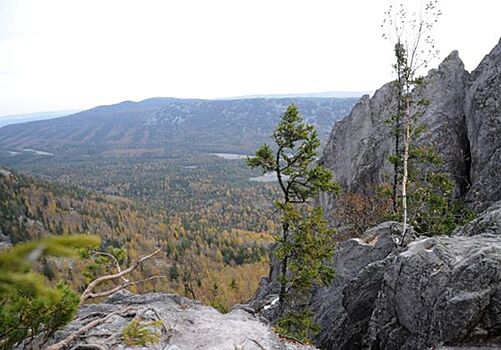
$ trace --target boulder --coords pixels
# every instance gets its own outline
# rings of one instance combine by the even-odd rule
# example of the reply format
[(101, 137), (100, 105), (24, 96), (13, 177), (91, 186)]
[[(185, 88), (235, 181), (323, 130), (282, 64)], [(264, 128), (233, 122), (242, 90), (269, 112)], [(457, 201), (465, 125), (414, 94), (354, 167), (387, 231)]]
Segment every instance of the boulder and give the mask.
[(427, 349), (436, 345), (462, 343), (466, 342), (501, 341), (501, 263), (501, 237), (488, 233), (470, 237), (445, 237), (427, 238), (411, 243), (404, 252), (398, 253), (386, 270), (371, 318), (365, 344), (371, 348), (386, 349)]
[(386, 222), (368, 231), (363, 239), (351, 239), (341, 243), (334, 256), (334, 260), (336, 271), (336, 276), (331, 286), (319, 289), (315, 294), (312, 303), (316, 321), (322, 329), (317, 338), (317, 343), (321, 348), (336, 349), (360, 349), (366, 331), (373, 307), (379, 291), (379, 287), (387, 264), (386, 259), (393, 251), (398, 250), (398, 242), (400, 238), (401, 225), (394, 222)]
[(319, 289), (312, 302), (315, 312), (315, 318), (322, 328), (316, 340), (319, 347), (327, 349), (426, 349), (439, 346), (457, 348), (470, 344), (501, 347), (501, 201), (451, 236), (422, 237), (401, 247), (397, 244), (400, 230), (399, 223), (384, 223), (366, 232), (364, 239), (352, 239), (342, 243), (335, 254), (337, 278), (330, 287)]

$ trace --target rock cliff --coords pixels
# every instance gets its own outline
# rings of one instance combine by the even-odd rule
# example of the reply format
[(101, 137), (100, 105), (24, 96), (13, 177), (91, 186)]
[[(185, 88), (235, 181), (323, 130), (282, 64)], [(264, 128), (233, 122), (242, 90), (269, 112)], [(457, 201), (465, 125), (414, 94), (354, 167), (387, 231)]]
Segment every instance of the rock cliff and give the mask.
[[(456, 182), (456, 195), (460, 198), (464, 198), (470, 207), (479, 212), (501, 198), (501, 183), (497, 175), (501, 169), (501, 67), (501, 41), (471, 74), (465, 70), (457, 52), (453, 51), (436, 69), (431, 70), (425, 78), (425, 86), (415, 93), (430, 101), (421, 119), (428, 129), (417, 142), (433, 142), (444, 161), (443, 170), (447, 171)], [(367, 192), (376, 184), (390, 180), (392, 170), (387, 157), (394, 152), (394, 144), (386, 121), (396, 110), (395, 96), (393, 84), (389, 83), (378, 90), (373, 97), (365, 96), (357, 103), (348, 116), (335, 124), (323, 154), (324, 165), (333, 170), (336, 178), (346, 189), (358, 192)], [(322, 202), (327, 211), (333, 207), (333, 199), (324, 195)]]
[(468, 136), (472, 158), (471, 176), (472, 186), (465, 197), (475, 209), (482, 209), (491, 203), (501, 198), (501, 182), (499, 174), (501, 173), (501, 40), (496, 47), (484, 58), (476, 70), (472, 72), (471, 79), (465, 94), (465, 110)]

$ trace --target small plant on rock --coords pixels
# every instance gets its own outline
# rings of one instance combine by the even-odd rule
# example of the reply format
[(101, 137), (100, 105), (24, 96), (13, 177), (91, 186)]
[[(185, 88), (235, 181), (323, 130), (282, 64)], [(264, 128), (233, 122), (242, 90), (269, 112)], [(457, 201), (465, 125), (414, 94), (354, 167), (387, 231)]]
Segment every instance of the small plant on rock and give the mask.
[(122, 331), (122, 336), (125, 344), (129, 346), (146, 346), (149, 344), (154, 344), (158, 343), (161, 337), (161, 332), (160, 328), (163, 326), (163, 322), (161, 320), (151, 321), (142, 321), (138, 318), (134, 318)]

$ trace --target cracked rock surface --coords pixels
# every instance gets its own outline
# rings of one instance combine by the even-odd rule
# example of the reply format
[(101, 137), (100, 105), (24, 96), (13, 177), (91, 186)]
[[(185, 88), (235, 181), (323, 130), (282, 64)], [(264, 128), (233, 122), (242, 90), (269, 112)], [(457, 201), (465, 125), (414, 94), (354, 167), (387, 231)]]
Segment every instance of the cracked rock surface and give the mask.
[(423, 349), (448, 345), (447, 349), (458, 348), (473, 344), (482, 345), (486, 348), (501, 348), (501, 203), (497, 203), (451, 237), (443, 236), (420, 238), (403, 247), (397, 247), (392, 231), (399, 231), (396, 223), (386, 223), (368, 231), (364, 239), (353, 239), (342, 243), (335, 254), (337, 278), (331, 287), (319, 290), (314, 299), (316, 320), (320, 323), (322, 330), (317, 340), (319, 347), (329, 349)]
[(264, 349), (277, 350), (313, 350), (313, 347), (293, 343), (279, 338), (266, 323), (242, 308), (236, 308), (228, 314), (222, 314), (210, 307), (177, 295), (158, 293), (153, 293), (141, 295), (133, 295), (127, 292), (119, 292), (108, 298), (104, 303), (84, 305), (80, 310), (77, 319), (60, 332), (52, 339), (52, 343), (61, 340), (99, 315), (105, 315), (129, 308), (133, 311), (126, 315), (115, 315), (108, 321), (88, 331), (72, 345), (71, 349), (137, 349), (142, 347), (126, 346), (122, 338), (122, 330), (132, 319), (131, 314), (143, 312), (142, 319), (146, 321), (162, 320), (164, 327), (160, 341), (156, 344), (151, 344), (142, 348), (172, 350), (193, 350), (197, 349), (212, 350), (260, 350)]

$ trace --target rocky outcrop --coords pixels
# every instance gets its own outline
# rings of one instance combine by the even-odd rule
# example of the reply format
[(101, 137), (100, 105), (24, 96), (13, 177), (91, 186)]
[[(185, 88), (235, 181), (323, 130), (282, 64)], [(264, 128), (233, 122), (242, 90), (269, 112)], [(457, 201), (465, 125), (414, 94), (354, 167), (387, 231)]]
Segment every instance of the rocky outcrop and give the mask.
[[(501, 201), (501, 145), (501, 41), (472, 74), (467, 72), (456, 51), (452, 52), (436, 69), (431, 70), (425, 78), (425, 84), (413, 93), (427, 100), (431, 103), (423, 107), (421, 121), (428, 129), (416, 142), (433, 144), (443, 160), (442, 170), (449, 173), (456, 184), (455, 195), (478, 212), (492, 206), (467, 225), (455, 231), (453, 235), (418, 239), (401, 247), (397, 242), (402, 228), (396, 223), (385, 223), (367, 231), (362, 239), (353, 239), (340, 243), (334, 257), (336, 277), (331, 287), (316, 290), (312, 303), (315, 320), (322, 327), (317, 339), (317, 345), (326, 349), (426, 349), (433, 347), (493, 343), (501, 349)], [(391, 180), (392, 169), (387, 157), (394, 152), (394, 142), (387, 121), (396, 111), (395, 89), (393, 83), (388, 83), (374, 93), (374, 97), (363, 96), (348, 116), (336, 123), (325, 148), (322, 160), (324, 165), (332, 169), (338, 182), (347, 190), (364, 193), (371, 192), (375, 185)], [(265, 316), (274, 318), (273, 307), (275, 279), (271, 276), (261, 288), (257, 300), (262, 302)], [(334, 198), (323, 194), (319, 200), (328, 213), (335, 205)]]
[(313, 300), (316, 318), (322, 329), (317, 340), (319, 347), (329, 349), (427, 349), (433, 346), (466, 344), (470, 343), (481, 344), (486, 342), (501, 345), (501, 202), (458, 231), (451, 237), (422, 238), (410, 243), (404, 248), (397, 246), (394, 234), (398, 232), (398, 224), (386, 223), (368, 231), (363, 239), (352, 239), (341, 244), (335, 255), (337, 277), (332, 286), (319, 290)]
[[(479, 212), (501, 198), (501, 183), (498, 175), (501, 169), (501, 65), (501, 41), (470, 75), (467, 71), (455, 50), (435, 69), (431, 70), (425, 78), (425, 86), (416, 91), (417, 95), (430, 101), (420, 120), (428, 129), (416, 142), (433, 143), (444, 161), (443, 170), (449, 173), (456, 183), (456, 197), (466, 200), (470, 207)], [(384, 181), (391, 182), (392, 170), (388, 161), (388, 156), (393, 153), (395, 148), (390, 128), (385, 121), (396, 111), (395, 94), (392, 82), (388, 83), (376, 92), (372, 98), (364, 95), (348, 116), (335, 124), (323, 154), (324, 165), (333, 170), (336, 178), (346, 190), (360, 192), (366, 192)], [(327, 212), (334, 207), (333, 198), (325, 195), (320, 199)]]
[(340, 244), (335, 254), (336, 277), (331, 287), (319, 289), (316, 293), (312, 303), (315, 314), (315, 320), (322, 329), (316, 341), (323, 347), (330, 348), (335, 344), (335, 348), (354, 349), (361, 349), (363, 337), (367, 330), (369, 320), (377, 298), (383, 273), (388, 262), (387, 257), (399, 247), (397, 243), (401, 229), (401, 224), (389, 222), (380, 225), (368, 231), (363, 239), (351, 239)]
[(390, 131), (385, 122), (395, 108), (396, 104), (394, 87), (393, 83), (388, 83), (374, 93), (372, 99), (367, 95), (363, 96), (354, 107), (349, 115), (336, 123), (327, 144), (324, 149), (323, 160), (325, 166), (334, 169), (336, 179), (346, 188), (357, 188), (362, 191), (369, 188), (376, 183), (382, 182), (385, 173), (390, 173), (391, 169), (387, 159), (393, 150), (393, 144), (389, 135)]
[(394, 349), (424, 349), (445, 343), (478, 342), (485, 340), (501, 340), (497, 338), (501, 333), (501, 238), (486, 234), (476, 237), (453, 237), (427, 238), (414, 242), (403, 252), (395, 256), (384, 276), (370, 322), (365, 342), (373, 348)]
[[(89, 330), (73, 344), (73, 349), (130, 349), (139, 347), (125, 345), (122, 335), (123, 330), (135, 316), (140, 316), (143, 321), (152, 321), (161, 320), (163, 324), (160, 341), (156, 344), (149, 344), (147, 349), (184, 350), (202, 349), (225, 350), (245, 349), (296, 350), (313, 350), (313, 347), (297, 344), (281, 339), (272, 331), (270, 327), (258, 318), (242, 308), (236, 308), (229, 313), (224, 315), (212, 308), (186, 298), (175, 295), (156, 293), (141, 295), (133, 295), (127, 292), (120, 292), (111, 296), (103, 304), (92, 304), (83, 306), (80, 310), (77, 319), (64, 329), (56, 334), (51, 343), (57, 342), (97, 318), (107, 316), (117, 311), (121, 313), (112, 317), (108, 321)], [(121, 314), (122, 309), (128, 311)]]
[(437, 153), (441, 155), (443, 162), (443, 170), (450, 174), (452, 179), (456, 182), (456, 197), (463, 197), (467, 191), (470, 184), (470, 153), (463, 104), (465, 96), (465, 91), (469, 78), (469, 74), (465, 69), (457, 51), (454, 51), (439, 65), (438, 69), (432, 69), (427, 75), (424, 88), (418, 91), (419, 96), (430, 102), (419, 121), (426, 126), (427, 130), (417, 141), (421, 143), (435, 144)]
[(468, 137), (470, 141), (472, 158), (471, 175), (472, 185), (467, 195), (467, 199), (476, 210), (484, 209), (494, 201), (501, 199), (501, 182), (499, 174), (501, 173), (501, 39), (498, 44), (482, 61), (472, 74), (472, 79), (466, 91), (465, 108)]

